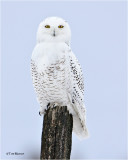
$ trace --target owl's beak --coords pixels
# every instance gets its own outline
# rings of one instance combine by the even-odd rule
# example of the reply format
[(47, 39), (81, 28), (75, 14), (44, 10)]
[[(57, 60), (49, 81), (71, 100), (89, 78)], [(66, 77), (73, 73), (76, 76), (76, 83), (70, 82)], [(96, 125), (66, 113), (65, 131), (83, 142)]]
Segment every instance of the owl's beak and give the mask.
[(54, 38), (56, 36), (55, 31), (54, 29), (53, 34)]

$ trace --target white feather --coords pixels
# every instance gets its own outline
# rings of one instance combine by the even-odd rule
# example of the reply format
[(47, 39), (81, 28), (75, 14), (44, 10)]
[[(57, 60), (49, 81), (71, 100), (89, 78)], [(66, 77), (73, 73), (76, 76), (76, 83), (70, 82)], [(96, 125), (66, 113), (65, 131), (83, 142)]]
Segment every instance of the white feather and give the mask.
[[(69, 26), (67, 22), (60, 18), (55, 17), (51, 17), (44, 20), (39, 26), (37, 33), (37, 43), (33, 51), (31, 61), (31, 69), (33, 84), (37, 95), (38, 101), (41, 107), (41, 113), (43, 113), (46, 108), (48, 103), (56, 103), (62, 106), (67, 106), (68, 110), (73, 116), (73, 131), (81, 138), (85, 138), (89, 135), (86, 126), (85, 116), (84, 95), (84, 84), (82, 72), (80, 65), (78, 62), (69, 45), (70, 41), (71, 34)], [(58, 28), (59, 25), (63, 25), (65, 28)], [(53, 30), (57, 34), (53, 38)], [(50, 25), (50, 28), (45, 28), (45, 25)]]

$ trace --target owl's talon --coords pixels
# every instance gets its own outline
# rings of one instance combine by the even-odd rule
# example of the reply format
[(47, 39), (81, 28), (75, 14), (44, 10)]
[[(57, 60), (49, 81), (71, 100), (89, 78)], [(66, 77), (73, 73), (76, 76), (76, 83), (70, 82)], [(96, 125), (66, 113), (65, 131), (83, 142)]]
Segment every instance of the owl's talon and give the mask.
[(59, 104), (58, 103), (54, 103), (53, 106), (54, 107), (58, 106)]
[(39, 111), (39, 115), (42, 116), (43, 114), (43, 112)]
[(40, 110), (39, 112), (40, 117), (41, 115)]
[(48, 103), (47, 107), (47, 111), (49, 109), (50, 105), (50, 103)]

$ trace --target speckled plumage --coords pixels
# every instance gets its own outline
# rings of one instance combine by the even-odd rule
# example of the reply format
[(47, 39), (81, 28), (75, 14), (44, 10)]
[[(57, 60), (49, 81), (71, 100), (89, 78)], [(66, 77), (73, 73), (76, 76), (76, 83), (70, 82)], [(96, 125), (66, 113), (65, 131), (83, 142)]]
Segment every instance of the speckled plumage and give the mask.
[[(68, 110), (73, 116), (73, 131), (81, 138), (87, 138), (88, 133), (85, 122), (85, 117), (84, 94), (84, 84), (82, 71), (79, 63), (72, 51), (70, 47), (70, 29), (68, 25), (65, 21), (60, 18), (54, 17), (50, 17), (43, 21), (39, 26), (37, 34), (37, 43), (33, 51), (31, 61), (31, 70), (33, 83), (37, 96), (38, 101), (40, 105), (40, 112), (42, 115), (50, 102), (51, 105), (56, 104), (63, 106), (67, 106)], [(45, 24), (49, 24), (51, 26), (50, 30), (42, 31)], [(65, 30), (60, 30), (56, 27), (59, 25), (64, 25)], [(56, 37), (52, 37), (52, 33), (53, 29), (56, 34)], [(47, 35), (49, 36), (47, 39)]]

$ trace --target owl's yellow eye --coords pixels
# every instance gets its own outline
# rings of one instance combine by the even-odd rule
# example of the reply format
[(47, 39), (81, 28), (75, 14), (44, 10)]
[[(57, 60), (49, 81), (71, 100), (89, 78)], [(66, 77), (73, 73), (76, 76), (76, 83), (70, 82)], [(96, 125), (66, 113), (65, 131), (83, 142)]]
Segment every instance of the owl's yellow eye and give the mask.
[(59, 25), (58, 28), (63, 28), (64, 26), (63, 25)]
[(45, 28), (50, 28), (50, 25), (46, 25)]

